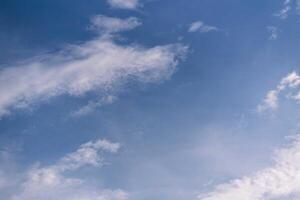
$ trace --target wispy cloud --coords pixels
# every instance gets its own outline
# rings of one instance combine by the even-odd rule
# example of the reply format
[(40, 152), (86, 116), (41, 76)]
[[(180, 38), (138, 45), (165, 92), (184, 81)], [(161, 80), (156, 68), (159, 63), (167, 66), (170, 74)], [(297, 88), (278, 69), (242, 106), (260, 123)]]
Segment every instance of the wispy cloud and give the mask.
[[(282, 79), (275, 89), (268, 91), (266, 96), (261, 104), (258, 105), (257, 110), (260, 112), (268, 110), (274, 110), (278, 108), (278, 103), (279, 95), (284, 91), (287, 89), (297, 89), (297, 88), (300, 84), (300, 77), (295, 71), (290, 73)], [(290, 98), (299, 101), (300, 99), (300, 94), (298, 90), (296, 93), (297, 94), (293, 94), (289, 95)]]
[(299, 198), (300, 188), (300, 140), (299, 136), (295, 136), (294, 140), (290, 146), (286, 148), (278, 150), (276, 153), (274, 166), (267, 168), (257, 172), (252, 176), (243, 177), (243, 178), (234, 180), (229, 183), (217, 186), (215, 190), (209, 193), (199, 195), (198, 198), (202, 200), (241, 200), (239, 199), (248, 200), (266, 200), (279, 199), (288, 197), (292, 198), (294, 196)]
[(13, 110), (23, 108), (28, 108), (29, 106), (59, 95), (81, 96), (90, 91), (109, 91), (118, 85), (126, 82), (129, 78), (144, 83), (148, 83), (160, 81), (167, 79), (173, 74), (179, 61), (185, 53), (187, 48), (180, 44), (174, 44), (159, 46), (148, 48), (136, 45), (123, 45), (116, 43), (113, 33), (128, 30), (140, 25), (140, 22), (134, 18), (122, 19), (112, 18), (101, 16), (97, 16), (92, 19), (92, 27), (104, 33), (94, 39), (79, 45), (71, 45), (62, 51), (58, 53), (43, 56), (42, 59), (34, 59), (19, 66), (9, 66), (0, 71), (0, 117), (10, 114)]
[(281, 19), (287, 19), (291, 14), (295, 14), (299, 15), (300, 13), (300, 0), (284, 0), (283, 3), (282, 7), (277, 13), (273, 14)]
[(274, 26), (268, 26), (267, 29), (270, 35), (269, 38), (271, 40), (276, 40), (278, 37), (278, 28)]
[(139, 7), (140, 5), (141, 7), (141, 5), (139, 0), (107, 0), (110, 5), (114, 8), (125, 9), (135, 9)]
[(41, 166), (37, 164), (23, 173), (24, 178), (19, 180), (18, 182), (5, 189), (10, 190), (10, 194), (3, 197), (4, 193), (0, 192), (0, 198), (11, 200), (54, 200), (52, 199), (61, 200), (93, 200), (97, 199), (106, 200), (123, 200), (128, 199), (128, 194), (122, 190), (114, 190), (104, 189), (94, 186), (84, 179), (76, 177), (73, 177), (73, 172), (81, 168), (89, 166), (98, 167), (104, 164), (104, 160), (103, 156), (105, 152), (116, 153), (120, 147), (120, 143), (113, 143), (107, 140), (99, 140), (95, 141), (91, 141), (80, 146), (77, 150), (72, 153), (68, 154), (60, 159), (55, 164), (46, 166)]
[(292, 0), (285, 0), (283, 4), (283, 6), (281, 10), (279, 12), (275, 13), (275, 16), (280, 17), (278, 18), (284, 19), (288, 18), (288, 15), (292, 7)]
[(111, 104), (117, 100), (117, 98), (116, 96), (108, 95), (103, 97), (99, 100), (96, 101), (92, 100), (87, 103), (88, 104), (83, 106), (77, 110), (72, 112), (71, 115), (73, 117), (81, 117), (89, 114), (95, 111), (96, 109), (105, 105)]
[(142, 24), (137, 18), (133, 17), (126, 19), (115, 18), (101, 15), (96, 15), (98, 16), (94, 16), (91, 20), (91, 26), (90, 26), (92, 30), (99, 31), (103, 33), (109, 34), (123, 31), (127, 31), (133, 29)]
[(218, 28), (214, 26), (206, 25), (204, 22), (200, 21), (196, 21), (192, 23), (191, 23), (189, 27), (189, 30), (187, 31), (191, 32), (195, 32), (200, 31), (198, 32), (204, 33), (214, 31), (218, 31)]

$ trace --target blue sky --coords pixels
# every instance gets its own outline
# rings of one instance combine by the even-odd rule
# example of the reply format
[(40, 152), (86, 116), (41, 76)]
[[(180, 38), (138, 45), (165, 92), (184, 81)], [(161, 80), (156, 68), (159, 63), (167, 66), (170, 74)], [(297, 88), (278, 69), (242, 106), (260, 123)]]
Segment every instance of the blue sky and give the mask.
[(300, 198), (300, 156), (299, 121), (300, 83), (299, 67), (300, 0), (227, 1), (205, 0), (94, 0), (87, 1), (72, 0), (2, 0), (0, 6), (0, 200), (109, 200), (242, 200), (287, 200)]

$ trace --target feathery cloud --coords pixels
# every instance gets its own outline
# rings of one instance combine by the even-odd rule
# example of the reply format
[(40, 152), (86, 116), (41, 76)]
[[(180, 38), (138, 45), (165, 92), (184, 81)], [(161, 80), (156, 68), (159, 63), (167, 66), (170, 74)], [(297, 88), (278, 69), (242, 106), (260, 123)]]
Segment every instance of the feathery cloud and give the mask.
[(27, 108), (31, 105), (44, 101), (52, 97), (63, 95), (80, 96), (91, 91), (109, 91), (125, 82), (129, 79), (138, 81), (144, 83), (158, 82), (169, 78), (174, 72), (178, 63), (185, 53), (187, 48), (180, 44), (174, 44), (159, 46), (148, 48), (136, 45), (121, 45), (115, 42), (114, 33), (131, 29), (139, 25), (138, 20), (134, 18), (122, 19), (110, 18), (102, 16), (97, 16), (92, 19), (92, 27), (105, 33), (96, 38), (79, 45), (71, 45), (64, 50), (58, 53), (46, 55), (41, 59), (34, 59), (19, 66), (9, 66), (0, 71), (0, 117), (10, 114), (13, 110)]
[(214, 31), (218, 31), (218, 28), (214, 26), (206, 25), (204, 22), (200, 21), (196, 21), (190, 24), (188, 32), (195, 32), (200, 31), (198, 32), (204, 33)]
[(117, 100), (117, 98), (116, 96), (108, 95), (103, 97), (99, 100), (95, 101), (92, 100), (87, 103), (88, 104), (81, 107), (77, 110), (72, 112), (71, 115), (71, 117), (81, 117), (87, 115), (91, 113), (98, 108), (103, 106), (106, 105), (111, 104)]
[(273, 15), (277, 17), (278, 17), (283, 20), (288, 18), (290, 16), (288, 15), (294, 14), (299, 15), (300, 13), (300, 0), (285, 0), (283, 1), (283, 5), (282, 7), (278, 12)]
[(281, 19), (287, 19), (288, 17), (288, 15), (292, 7), (292, 1), (290, 0), (285, 0), (283, 4), (283, 7), (279, 12), (275, 13), (275, 16), (279, 17)]

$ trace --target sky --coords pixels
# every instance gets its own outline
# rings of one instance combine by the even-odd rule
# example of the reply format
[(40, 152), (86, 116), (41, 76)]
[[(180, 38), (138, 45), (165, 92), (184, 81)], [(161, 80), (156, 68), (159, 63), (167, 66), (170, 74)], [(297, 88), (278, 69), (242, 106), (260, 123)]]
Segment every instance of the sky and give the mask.
[(300, 48), (300, 0), (257, 0), (249, 1), (229, 0), (225, 1), (215, 0), (45, 0), (1, 0), (0, 6), (0, 200), (294, 200), (300, 198), (300, 59), (298, 55)]

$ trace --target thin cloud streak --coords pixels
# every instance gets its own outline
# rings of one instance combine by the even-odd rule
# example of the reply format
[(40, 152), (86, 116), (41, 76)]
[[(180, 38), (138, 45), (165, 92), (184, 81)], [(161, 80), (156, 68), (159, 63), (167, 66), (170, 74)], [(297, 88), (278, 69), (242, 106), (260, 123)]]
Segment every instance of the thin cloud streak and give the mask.
[(111, 104), (117, 100), (118, 98), (116, 96), (108, 95), (103, 97), (99, 100), (96, 101), (92, 100), (90, 101), (85, 105), (81, 107), (77, 110), (72, 112), (71, 115), (71, 117), (73, 117), (77, 118), (82, 117), (94, 112), (97, 108), (107, 105)]
[(204, 22), (200, 21), (196, 21), (190, 24), (188, 32), (196, 32), (198, 31), (202, 33), (205, 33), (214, 31), (218, 31), (218, 28), (214, 26), (206, 25)]

